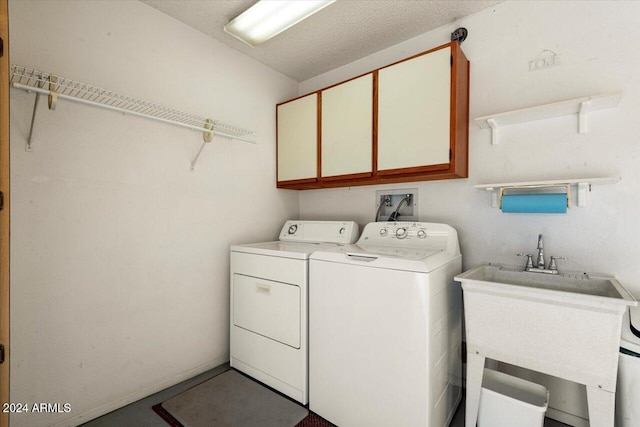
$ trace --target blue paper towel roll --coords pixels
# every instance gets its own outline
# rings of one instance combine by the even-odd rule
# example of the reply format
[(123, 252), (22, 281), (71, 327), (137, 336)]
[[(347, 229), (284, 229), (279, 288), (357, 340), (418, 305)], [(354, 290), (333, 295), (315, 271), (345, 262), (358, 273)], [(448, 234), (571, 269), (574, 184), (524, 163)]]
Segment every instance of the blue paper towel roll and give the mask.
[(567, 207), (567, 193), (554, 193), (550, 194), (536, 193), (530, 194), (510, 194), (502, 196), (501, 208), (503, 212), (510, 213), (566, 213)]

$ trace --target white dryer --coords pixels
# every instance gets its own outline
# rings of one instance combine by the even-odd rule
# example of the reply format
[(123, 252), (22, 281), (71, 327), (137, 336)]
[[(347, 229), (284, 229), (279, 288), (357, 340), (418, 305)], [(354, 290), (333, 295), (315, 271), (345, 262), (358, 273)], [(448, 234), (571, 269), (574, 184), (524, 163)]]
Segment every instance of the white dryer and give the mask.
[(232, 246), (230, 258), (230, 365), (235, 368), (292, 398), (304, 404), (308, 402), (308, 261), (311, 254), (318, 249), (328, 249), (355, 242), (358, 238), (359, 228), (355, 222), (339, 221), (286, 221), (277, 241), (262, 243)]
[(457, 232), (450, 225), (414, 222), (378, 223), (366, 225), (357, 244), (315, 251), (310, 260), (309, 309), (309, 400), (310, 410), (341, 427), (364, 426), (440, 427), (449, 425), (461, 398), (461, 371), (462, 297), (460, 285), (452, 278), (461, 271), (461, 260)]

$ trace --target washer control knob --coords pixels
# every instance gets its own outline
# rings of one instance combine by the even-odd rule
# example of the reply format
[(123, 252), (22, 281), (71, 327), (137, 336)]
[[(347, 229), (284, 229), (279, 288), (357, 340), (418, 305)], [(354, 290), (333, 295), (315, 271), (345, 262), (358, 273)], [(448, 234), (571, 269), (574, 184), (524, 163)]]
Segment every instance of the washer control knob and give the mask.
[(381, 232), (379, 232), (382, 237), (386, 236), (388, 234), (388, 230), (385, 228), (384, 228), (379, 231)]
[(288, 234), (291, 235), (296, 233), (298, 226), (294, 224), (295, 225), (291, 225), (288, 230)]
[(420, 230), (417, 232), (417, 236), (422, 239), (426, 238), (426, 232), (424, 230)]
[(396, 231), (396, 237), (399, 239), (404, 239), (407, 235), (407, 229), (405, 228), (398, 228)]
[(340, 235), (344, 234), (344, 233), (346, 230), (345, 226), (344, 228), (343, 226), (341, 229), (340, 227), (339, 233)]

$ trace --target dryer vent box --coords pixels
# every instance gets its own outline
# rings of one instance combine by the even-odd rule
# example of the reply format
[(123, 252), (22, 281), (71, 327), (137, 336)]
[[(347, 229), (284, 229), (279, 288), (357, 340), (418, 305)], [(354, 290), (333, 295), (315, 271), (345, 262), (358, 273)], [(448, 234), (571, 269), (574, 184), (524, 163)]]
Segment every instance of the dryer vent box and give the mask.
[[(378, 219), (380, 222), (388, 221), (390, 216), (395, 212), (400, 202), (403, 204), (398, 211), (399, 215), (396, 219), (398, 221), (418, 221), (418, 188), (404, 189), (382, 190), (376, 191), (376, 213), (382, 203), (382, 207)], [(408, 196), (409, 202), (402, 202), (403, 199)]]

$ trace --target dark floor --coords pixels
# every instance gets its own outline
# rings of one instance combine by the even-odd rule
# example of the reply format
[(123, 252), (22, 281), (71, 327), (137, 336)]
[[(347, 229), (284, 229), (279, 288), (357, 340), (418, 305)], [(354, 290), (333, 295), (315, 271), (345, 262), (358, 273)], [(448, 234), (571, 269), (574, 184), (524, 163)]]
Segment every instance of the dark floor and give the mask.
[(229, 364), (224, 364), (209, 371), (145, 398), (81, 425), (89, 427), (168, 427), (168, 424), (152, 410), (153, 406), (169, 399), (174, 396), (183, 392), (190, 388), (207, 380), (229, 369)]
[[(155, 405), (160, 403), (176, 395), (229, 369), (229, 365), (225, 364), (197, 376), (193, 378), (112, 412), (82, 425), (84, 427), (168, 427), (167, 423), (150, 408)], [(449, 427), (464, 427), (464, 399), (456, 413)], [(547, 418), (543, 427), (567, 427), (566, 425)]]

